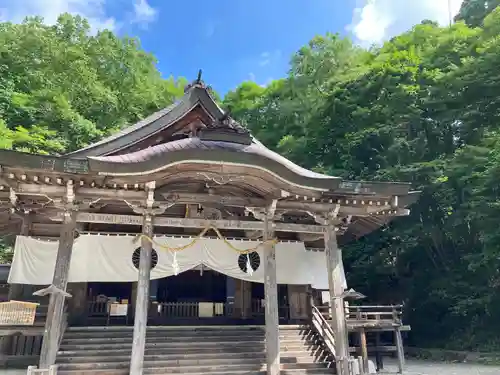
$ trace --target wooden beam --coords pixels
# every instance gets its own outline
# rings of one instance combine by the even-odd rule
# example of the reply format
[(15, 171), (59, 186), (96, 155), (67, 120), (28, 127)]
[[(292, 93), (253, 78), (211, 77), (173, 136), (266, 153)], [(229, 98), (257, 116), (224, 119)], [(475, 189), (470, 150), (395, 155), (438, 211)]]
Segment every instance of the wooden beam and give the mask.
[(341, 266), (342, 252), (337, 243), (335, 226), (328, 222), (325, 233), (325, 250), (327, 262), (327, 272), (330, 296), (330, 305), (332, 320), (331, 322), (334, 333), (337, 365), (337, 375), (349, 375), (349, 365), (348, 360), (349, 356), (348, 335), (345, 317), (345, 308), (342, 296), (344, 289), (342, 282), (343, 276)]
[[(164, 193), (163, 196), (167, 201), (179, 204), (218, 204), (235, 207), (256, 207), (265, 208), (270, 203), (264, 199), (248, 197), (223, 196), (217, 195), (189, 193)], [(367, 216), (371, 213), (392, 209), (394, 208), (389, 204), (384, 204), (390, 202), (389, 198), (385, 197), (377, 200), (375, 196), (368, 199), (357, 198), (356, 200), (349, 199), (354, 203), (352, 205), (346, 204), (340, 204), (339, 215)], [(281, 200), (277, 202), (277, 209), (284, 210), (291, 210), (317, 212), (331, 212), (337, 206), (337, 202), (306, 202), (286, 200)], [(372, 201), (372, 205), (367, 204)], [(378, 201), (380, 205), (375, 204)]]
[[(278, 299), (278, 293), (276, 267), (276, 248), (274, 243), (268, 242), (264, 244), (264, 272), (265, 312), (265, 326), (266, 348), (266, 353), (267, 375), (280, 375), (280, 351), (279, 328)], [(268, 241), (274, 236), (267, 212), (264, 221), (263, 240)]]
[[(98, 188), (79, 187), (75, 185), (75, 190), (76, 200), (87, 198), (110, 200), (108, 199), (119, 200), (145, 200), (148, 192), (140, 190), (134, 190)], [(64, 185), (47, 185), (27, 183), (19, 183), (15, 190), (17, 194), (27, 194), (54, 196), (61, 196), (66, 193), (66, 189)]]
[(17, 194), (37, 195), (58, 196), (64, 196), (66, 193), (66, 187), (63, 185), (47, 185), (37, 184), (23, 183), (19, 183), (16, 190), (15, 190)]
[[(227, 220), (212, 220), (184, 218), (155, 217), (155, 226), (170, 227), (205, 228), (208, 224), (220, 229), (230, 229), (253, 230), (264, 231), (264, 223), (259, 221)], [(76, 219), (78, 222), (129, 225), (142, 225), (142, 216), (138, 215), (127, 215), (79, 212)], [(320, 225), (297, 224), (285, 223), (271, 223), (272, 229), (275, 231), (302, 233), (325, 233), (325, 228)], [(58, 213), (50, 218), (54, 221), (62, 221), (62, 213)]]

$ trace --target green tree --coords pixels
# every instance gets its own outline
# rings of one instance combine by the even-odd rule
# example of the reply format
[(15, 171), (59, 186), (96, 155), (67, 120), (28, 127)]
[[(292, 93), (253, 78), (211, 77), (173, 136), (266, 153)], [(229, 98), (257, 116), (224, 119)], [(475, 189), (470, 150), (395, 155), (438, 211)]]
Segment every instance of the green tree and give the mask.
[(62, 153), (77, 149), (119, 129), (129, 123), (134, 122), (157, 109), (167, 106), (183, 93), (185, 80), (162, 79), (153, 56), (143, 51), (138, 40), (131, 38), (120, 38), (106, 30), (91, 36), (88, 22), (80, 17), (63, 14), (54, 26), (45, 26), (40, 18), (30, 18), (20, 24), (0, 23), (0, 116), (9, 130), (17, 133), (10, 146), (14, 148), (32, 152)]
[(500, 324), (495, 320), (500, 308), (499, 276), (500, 240), (496, 227), (500, 218), (498, 188), (500, 139), (498, 133), (500, 107), (499, 42), (500, 8), (495, 8), (482, 20), (480, 28), (470, 28), (463, 22), (444, 28), (427, 21), (385, 43), (381, 48), (361, 52), (340, 39), (328, 37), (314, 39), (293, 57), (289, 77), (272, 83), (257, 97), (253, 94), (250, 100), (230, 93), (231, 104), (260, 140), (304, 166), (352, 179), (401, 180), (410, 182), (422, 192), (419, 202), (413, 206), (411, 217), (397, 220), (360, 240), (343, 246), (349, 283), (378, 303), (406, 302), (406, 320), (413, 328), (410, 338), (415, 345), (439, 346), (460, 349), (490, 349), (499, 347)]
[(455, 21), (459, 21), (463, 20), (466, 24), (472, 27), (476, 27), (481, 26), (485, 17), (497, 7), (500, 6), (500, 0), (464, 0), (459, 11), (459, 12), (455, 18)]

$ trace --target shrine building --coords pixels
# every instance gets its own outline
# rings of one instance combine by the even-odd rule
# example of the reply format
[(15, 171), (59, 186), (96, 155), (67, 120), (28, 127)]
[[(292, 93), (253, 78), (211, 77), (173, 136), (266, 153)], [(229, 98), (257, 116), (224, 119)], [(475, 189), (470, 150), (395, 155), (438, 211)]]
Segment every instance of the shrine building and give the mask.
[[(0, 149), (0, 218), (3, 235), (15, 242), (8, 280), (10, 287), (7, 300), (36, 302), (47, 311), (41, 322), (40, 369), (59, 363), (60, 349), (73, 333), (107, 326), (107, 331), (130, 325), (130, 363), (122, 373), (138, 374), (151, 373), (146, 365), (147, 341), (151, 327), (173, 332), (180, 327), (217, 327), (222, 332), (225, 327), (261, 327), (265, 339), (264, 372), (275, 375), (284, 369), (280, 332), (288, 326), (308, 326), (324, 340), (331, 353), (337, 374), (347, 375), (349, 352), (348, 332), (351, 328), (344, 304), (347, 286), (342, 259), (341, 246), (374, 231), (398, 217), (410, 215), (408, 207), (419, 197), (408, 183), (351, 181), (306, 170), (265, 147), (216, 103), (208, 87), (199, 79), (186, 87), (184, 96), (172, 105), (98, 142), (63, 156), (38, 155)], [(317, 314), (323, 304), (331, 305), (324, 314)], [(78, 373), (66, 370), (62, 361), (58, 373)]]

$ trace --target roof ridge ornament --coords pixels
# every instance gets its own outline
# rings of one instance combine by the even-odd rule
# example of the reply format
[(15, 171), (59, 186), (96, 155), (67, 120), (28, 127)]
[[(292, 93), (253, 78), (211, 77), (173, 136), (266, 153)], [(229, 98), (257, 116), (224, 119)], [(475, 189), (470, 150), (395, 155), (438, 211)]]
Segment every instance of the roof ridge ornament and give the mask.
[(222, 116), (213, 120), (210, 124), (207, 124), (206, 128), (200, 129), (199, 138), (203, 140), (219, 141), (229, 142), (250, 145), (252, 142), (252, 138), (248, 129), (231, 117), (230, 108), (228, 111), (224, 112)]
[(206, 85), (202, 79), (202, 71), (200, 68), (197, 75), (197, 78), (193, 81), (185, 86), (184, 91), (185, 93), (191, 89), (192, 88), (196, 87), (200, 88), (205, 89), (208, 91), (212, 91), (211, 87)]

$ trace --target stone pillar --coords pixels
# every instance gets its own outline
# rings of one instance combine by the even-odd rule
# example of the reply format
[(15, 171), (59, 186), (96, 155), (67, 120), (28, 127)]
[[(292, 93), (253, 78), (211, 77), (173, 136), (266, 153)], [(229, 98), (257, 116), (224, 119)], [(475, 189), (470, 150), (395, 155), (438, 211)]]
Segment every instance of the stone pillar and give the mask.
[[(279, 328), (278, 299), (278, 293), (276, 267), (276, 249), (274, 244), (267, 242), (264, 247), (264, 280), (265, 302), (265, 326), (266, 348), (266, 353), (267, 375), (280, 375), (280, 351)], [(263, 240), (266, 241), (272, 239), (273, 235), (267, 212), (264, 217), (264, 225)]]
[[(47, 368), (51, 365), (55, 364), (59, 343), (59, 335), (60, 329), (63, 325), (63, 321), (65, 294), (60, 292), (50, 294), (49, 305), (47, 314), (40, 358), (40, 368)], [(72, 210), (65, 210), (59, 239), (58, 249), (52, 284), (56, 288), (61, 291), (65, 292), (67, 287), (70, 263), (72, 254), (76, 224), (76, 211)]]
[(337, 360), (337, 375), (349, 375), (348, 361), (349, 355), (347, 328), (345, 317), (345, 312), (343, 299), (341, 296), (344, 292), (341, 262), (342, 258), (342, 253), (337, 244), (336, 232), (335, 227), (331, 222), (327, 222), (325, 234), (325, 250), (330, 296), (330, 304), (332, 320), (332, 325), (335, 335), (335, 345)]
[[(146, 338), (146, 334), (149, 303), (149, 296), (150, 276), (152, 255), (152, 243), (144, 238), (141, 241), (141, 248), (139, 266), (139, 271), (137, 287), (137, 295), (135, 303), (134, 325), (133, 336), (133, 341), (130, 366), (130, 375), (143, 375), (143, 366)], [(153, 219), (151, 215), (145, 214), (143, 220), (142, 234), (151, 238), (153, 235)]]

